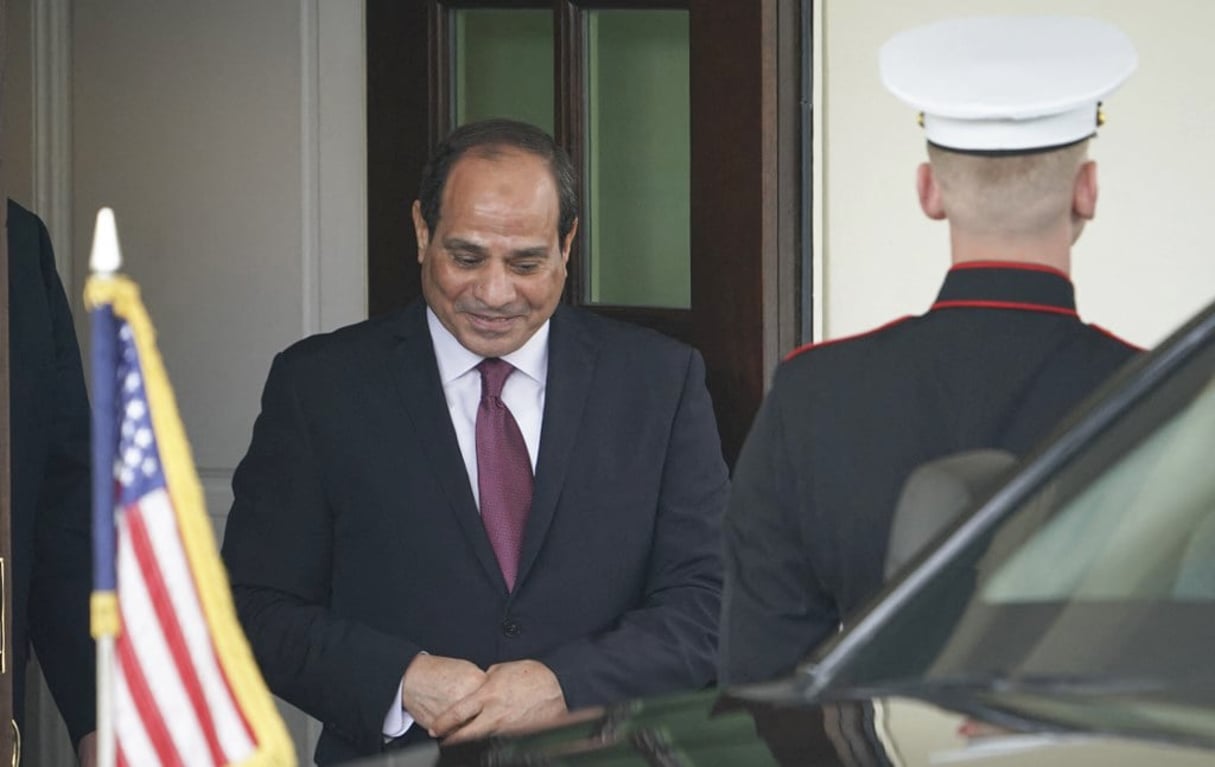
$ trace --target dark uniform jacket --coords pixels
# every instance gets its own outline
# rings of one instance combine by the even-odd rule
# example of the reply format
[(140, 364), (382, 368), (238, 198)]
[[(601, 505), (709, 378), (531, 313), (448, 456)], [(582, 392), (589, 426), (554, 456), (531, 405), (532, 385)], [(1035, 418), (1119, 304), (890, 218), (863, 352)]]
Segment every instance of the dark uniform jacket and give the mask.
[[(551, 319), (546, 391), (532, 508), (527, 520), (516, 588), (508, 592), (476, 506), (441, 384), (422, 302), (399, 313), (305, 340), (278, 356), (270, 372), (249, 450), (234, 476), (235, 498), (223, 546), (242, 622), (271, 690), (325, 723), (315, 760), (329, 764), (382, 749), (382, 725), (406, 667), (420, 650), (469, 660), (481, 667), (522, 658), (536, 658), (554, 671), (570, 708), (705, 685), (714, 679), (721, 582), (720, 527), (728, 480), (699, 353), (657, 334), (565, 306)], [(401, 741), (427, 738), (424, 728), (414, 726)]]
[(13, 673), (14, 711), (22, 725), (26, 667), (31, 641), (74, 743), (94, 728), (94, 646), (89, 634), (88, 603), (91, 581), (89, 433), (90, 417), (78, 346), (65, 294), (59, 279), (46, 229), (36, 216), (10, 201), (8, 207), (10, 358), (10, 411), (12, 483)]
[(1074, 406), (1136, 353), (1135, 348), (1077, 317), (1072, 283), (1061, 271), (1029, 265), (970, 262), (952, 268), (932, 309), (922, 316), (904, 318), (865, 335), (799, 348), (780, 366), (737, 462), (724, 528), (726, 579), (721, 636), (720, 678), (731, 683), (765, 680), (787, 673), (881, 587), (892, 513), (906, 477), (919, 464), (962, 450), (997, 447), (1021, 456)]

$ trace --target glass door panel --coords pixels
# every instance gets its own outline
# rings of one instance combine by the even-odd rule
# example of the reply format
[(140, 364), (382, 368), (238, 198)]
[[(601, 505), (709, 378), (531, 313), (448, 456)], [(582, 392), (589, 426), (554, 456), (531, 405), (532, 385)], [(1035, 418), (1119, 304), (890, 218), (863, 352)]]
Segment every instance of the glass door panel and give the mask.
[(690, 144), (688, 11), (679, 10), (590, 10), (585, 13), (586, 112), (584, 209), (589, 259), (584, 296), (587, 303), (684, 309), (690, 308)]
[(452, 12), (454, 73), (452, 82), (455, 125), (492, 117), (507, 117), (532, 123), (552, 133), (554, 123), (554, 36), (552, 11), (544, 9), (477, 9), (456, 9)]

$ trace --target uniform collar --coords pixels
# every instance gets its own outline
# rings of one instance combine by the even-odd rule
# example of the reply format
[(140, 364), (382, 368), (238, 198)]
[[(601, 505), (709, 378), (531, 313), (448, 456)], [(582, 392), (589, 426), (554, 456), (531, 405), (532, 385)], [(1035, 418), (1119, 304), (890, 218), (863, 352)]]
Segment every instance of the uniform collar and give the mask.
[(1064, 272), (1045, 265), (1016, 262), (971, 261), (955, 264), (947, 275), (932, 310), (959, 308), (980, 308), (1034, 311), (1077, 316), (1073, 283)]

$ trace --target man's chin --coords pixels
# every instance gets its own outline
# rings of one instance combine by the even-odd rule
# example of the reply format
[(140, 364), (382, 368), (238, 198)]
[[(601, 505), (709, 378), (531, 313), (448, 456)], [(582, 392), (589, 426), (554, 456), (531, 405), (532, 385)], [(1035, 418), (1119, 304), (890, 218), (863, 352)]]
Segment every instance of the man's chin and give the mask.
[(527, 341), (527, 337), (516, 328), (512, 328), (497, 332), (471, 328), (467, 328), (458, 338), (459, 342), (467, 349), (482, 357), (501, 357), (517, 350)]

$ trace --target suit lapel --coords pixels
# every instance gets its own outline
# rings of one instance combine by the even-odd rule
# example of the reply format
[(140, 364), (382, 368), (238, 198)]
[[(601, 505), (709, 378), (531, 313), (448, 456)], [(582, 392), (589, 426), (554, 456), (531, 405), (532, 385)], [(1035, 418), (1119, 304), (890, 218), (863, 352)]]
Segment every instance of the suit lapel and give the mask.
[(405, 411), (415, 427), (415, 434), (477, 559), (490, 577), (505, 591), (506, 585), (478, 512), (448, 410), (439, 375), (432, 342), (426, 325), (425, 304), (419, 300), (405, 311), (393, 329), (396, 336), (395, 356), (390, 367), (398, 385)]
[(564, 307), (560, 307), (553, 317), (550, 329), (548, 370), (539, 450), (531, 511), (526, 524), (517, 582), (522, 584), (537, 557), (553, 518), (570, 461), (575, 452), (575, 444), (592, 383), (597, 349), (596, 343), (577, 315)]

